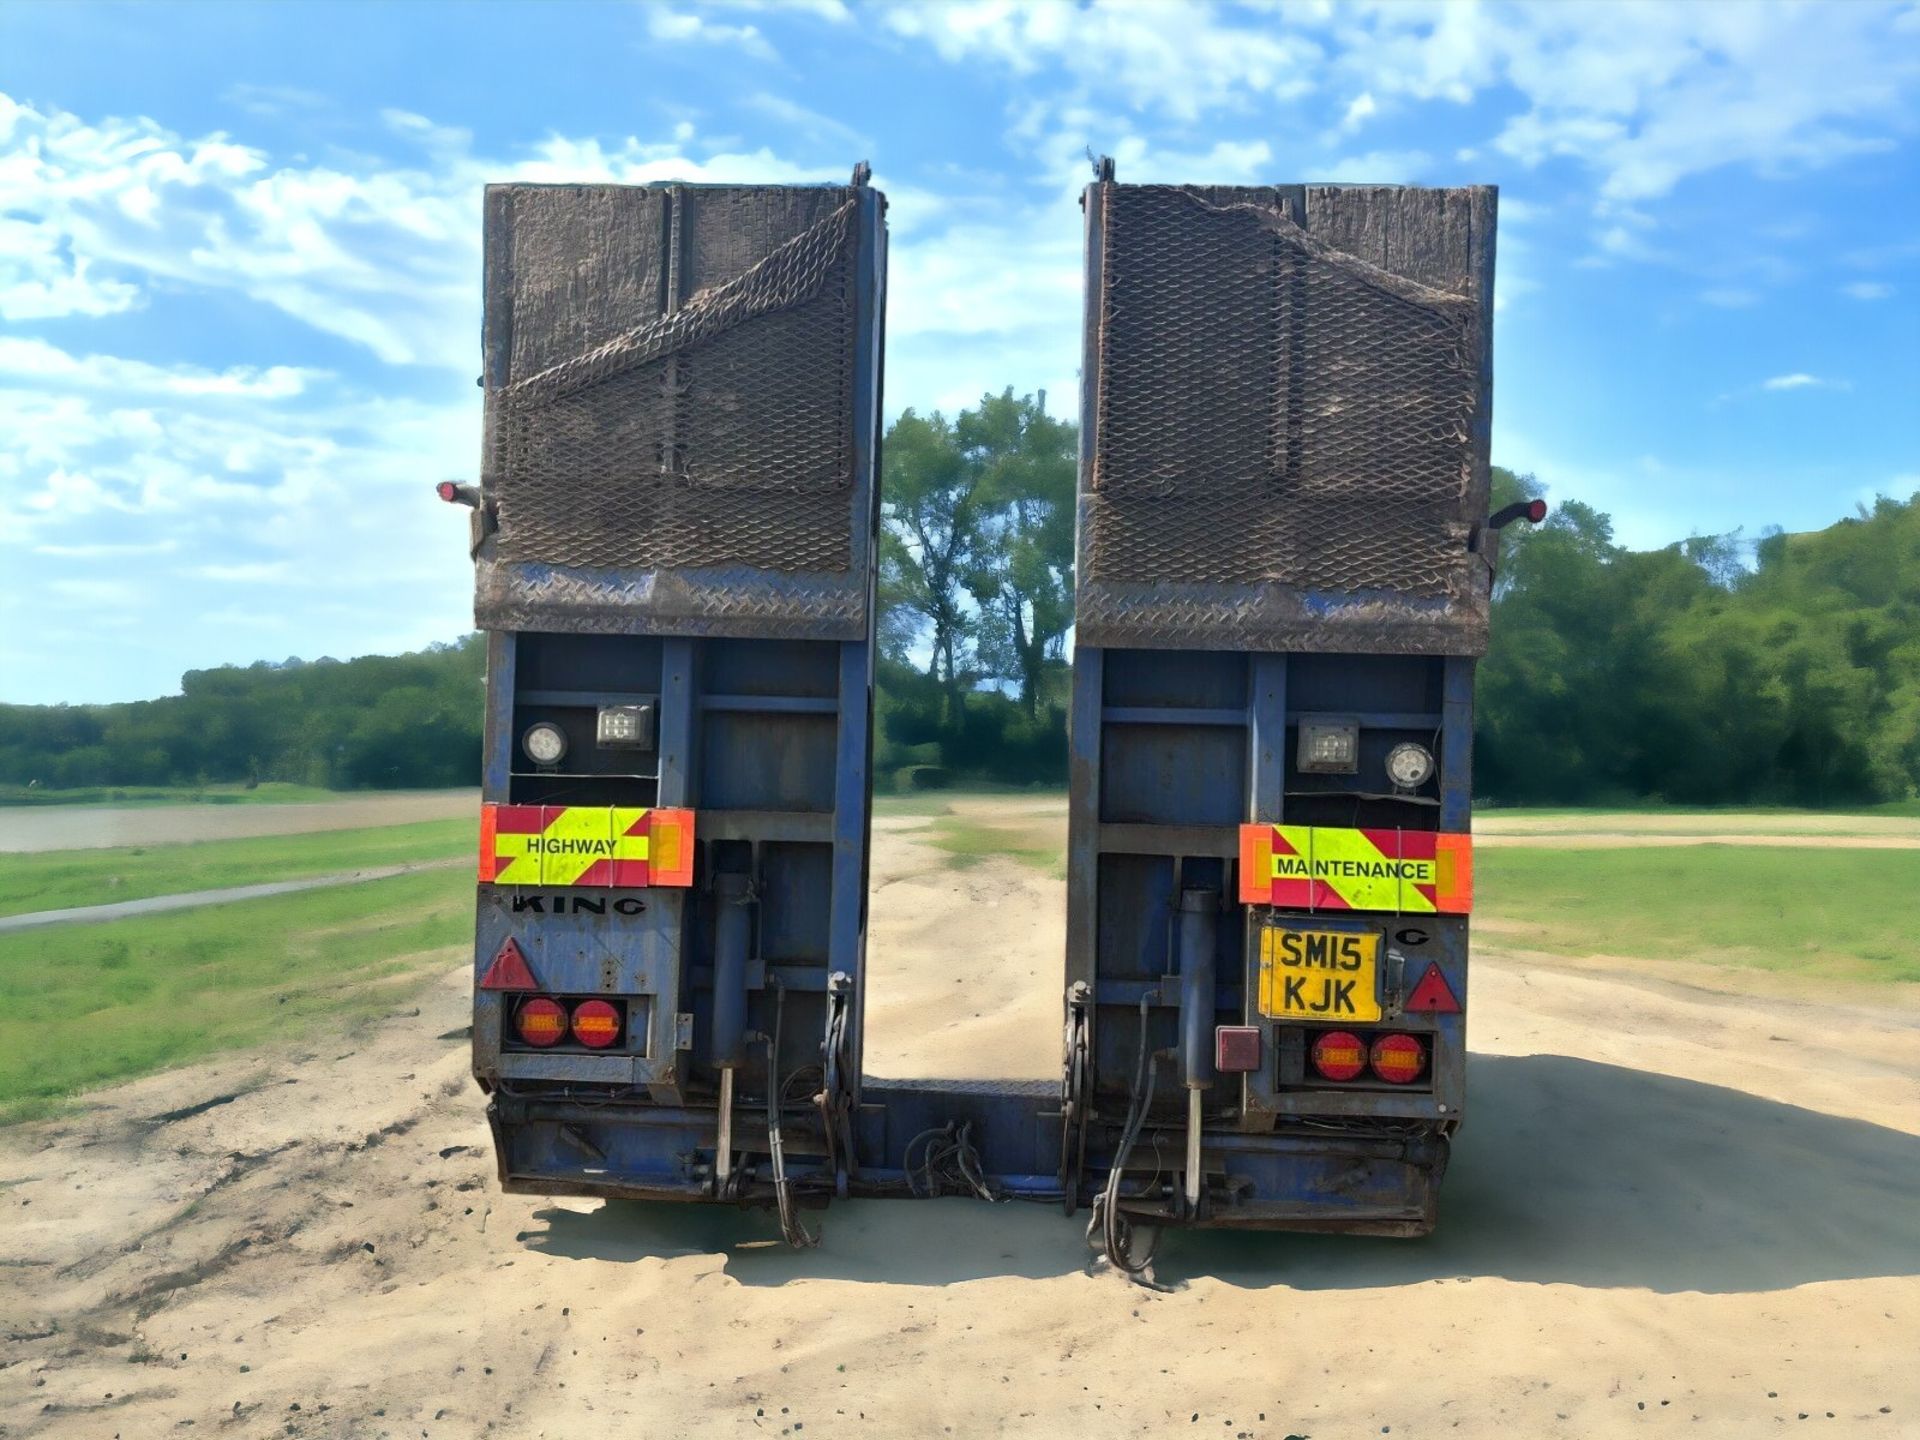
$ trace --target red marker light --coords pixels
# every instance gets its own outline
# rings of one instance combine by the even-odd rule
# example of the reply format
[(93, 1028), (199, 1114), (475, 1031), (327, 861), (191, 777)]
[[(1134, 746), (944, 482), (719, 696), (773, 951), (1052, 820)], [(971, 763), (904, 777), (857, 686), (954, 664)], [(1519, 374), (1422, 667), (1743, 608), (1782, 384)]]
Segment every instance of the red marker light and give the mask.
[(1374, 1073), (1379, 1079), (1392, 1084), (1407, 1084), (1418, 1078), (1425, 1067), (1426, 1057), (1425, 1047), (1417, 1037), (1403, 1034), (1392, 1034), (1380, 1037), (1373, 1045), (1370, 1058)]
[(448, 481), (442, 481), (435, 486), (436, 493), (441, 500), (453, 504), (458, 498), (458, 486), (456, 482)]
[(1527, 505), (1526, 516), (1530, 523), (1538, 525), (1546, 519), (1548, 512), (1547, 502), (1543, 499), (1534, 499)]
[(581, 1002), (574, 1010), (571, 1025), (573, 1036), (581, 1044), (597, 1050), (613, 1046), (621, 1037), (621, 1026), (619, 1013), (615, 1006), (603, 1000), (594, 999)]
[(1223, 1073), (1243, 1073), (1259, 1069), (1261, 1064), (1261, 1033), (1259, 1027), (1245, 1026), (1217, 1026), (1216, 1031), (1216, 1069)]
[(552, 999), (539, 997), (525, 1001), (515, 1014), (515, 1027), (520, 1039), (529, 1045), (543, 1049), (556, 1044), (567, 1034), (568, 1016), (564, 1007)]
[(1334, 1081), (1349, 1081), (1360, 1075), (1366, 1066), (1367, 1049), (1360, 1039), (1350, 1032), (1330, 1031), (1321, 1034), (1313, 1043), (1311, 1057), (1314, 1068), (1324, 1078)]

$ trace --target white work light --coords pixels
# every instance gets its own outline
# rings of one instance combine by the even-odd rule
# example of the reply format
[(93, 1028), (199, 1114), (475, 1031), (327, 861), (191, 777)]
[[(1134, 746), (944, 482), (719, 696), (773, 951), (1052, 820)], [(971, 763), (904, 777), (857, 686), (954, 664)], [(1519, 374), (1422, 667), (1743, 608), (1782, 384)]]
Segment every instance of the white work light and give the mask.
[(1300, 721), (1296, 766), (1301, 773), (1352, 774), (1358, 770), (1358, 722), (1347, 717), (1306, 717)]
[(596, 743), (603, 748), (648, 749), (652, 748), (654, 732), (654, 710), (651, 704), (601, 706), (597, 711)]
[(1424, 747), (1412, 741), (1394, 746), (1387, 756), (1386, 768), (1389, 779), (1397, 789), (1414, 790), (1424, 785), (1433, 773), (1434, 765), (1433, 755)]
[(522, 736), (522, 747), (527, 756), (538, 766), (555, 766), (567, 753), (567, 741), (564, 732), (551, 722), (539, 722), (529, 727)]

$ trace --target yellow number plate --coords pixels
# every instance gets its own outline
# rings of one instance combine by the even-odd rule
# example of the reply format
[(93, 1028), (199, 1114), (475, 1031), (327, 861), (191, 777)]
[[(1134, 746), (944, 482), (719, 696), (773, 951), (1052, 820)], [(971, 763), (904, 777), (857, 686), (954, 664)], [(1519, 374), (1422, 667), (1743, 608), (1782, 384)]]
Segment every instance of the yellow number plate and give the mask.
[(1269, 925), (1261, 932), (1258, 998), (1260, 1011), (1269, 1018), (1323, 1022), (1369, 1022), (1381, 1019), (1377, 973), (1381, 939), (1379, 932), (1354, 932)]

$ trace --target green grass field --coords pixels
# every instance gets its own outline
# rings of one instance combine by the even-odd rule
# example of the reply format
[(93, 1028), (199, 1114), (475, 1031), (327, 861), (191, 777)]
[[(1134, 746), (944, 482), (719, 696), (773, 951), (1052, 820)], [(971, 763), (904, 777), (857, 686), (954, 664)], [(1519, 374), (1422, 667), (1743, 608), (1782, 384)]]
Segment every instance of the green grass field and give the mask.
[(1485, 941), (1572, 956), (1610, 955), (1698, 961), (1819, 977), (1920, 982), (1920, 850), (1764, 847), (1710, 844), (1636, 849), (1482, 848), (1475, 856), (1476, 913)]
[(282, 803), (319, 803), (341, 798), (341, 793), (313, 786), (268, 781), (250, 789), (238, 782), (192, 786), (96, 786), (68, 789), (31, 788), (15, 785), (0, 786), (0, 806), (80, 805), (241, 804)]
[[(456, 867), (325, 890), (110, 923), (66, 926), (0, 937), (0, 1124), (45, 1114), (81, 1091), (235, 1049), (386, 1014), (440, 967), (456, 961), (471, 935), (471, 874)], [(1611, 955), (1692, 961), (1838, 979), (1920, 982), (1920, 850), (1712, 845), (1601, 849), (1485, 847), (1476, 855), (1479, 933), (1484, 944), (1573, 956)], [(94, 850), (11, 856), (0, 912), (9, 913), (468, 855), (474, 842), (470, 821), (449, 821), (137, 850)], [(915, 796), (880, 803), (880, 814), (926, 819), (912, 832), (963, 868), (995, 854), (1064, 876), (1064, 826), (1057, 811), (950, 814), (949, 797)]]
[(0, 937), (0, 1124), (46, 1114), (80, 1090), (180, 1065), (219, 1051), (290, 1038), (379, 1016), (406, 1000), (426, 978), (455, 962), (472, 935), (472, 877), (450, 870), (395, 877), (357, 885), (103, 924), (78, 925)]
[(920, 838), (950, 856), (954, 868), (966, 868), (992, 856), (1008, 859), (1063, 879), (1065, 875), (1065, 838), (1063, 828), (1053, 821), (995, 823), (947, 814), (936, 818)]
[(6, 885), (0, 889), (0, 915), (114, 902), (160, 895), (325, 875), (358, 869), (452, 858), (472, 854), (477, 840), (474, 821), (458, 819), (360, 829), (161, 846), (25, 853), (6, 857)]

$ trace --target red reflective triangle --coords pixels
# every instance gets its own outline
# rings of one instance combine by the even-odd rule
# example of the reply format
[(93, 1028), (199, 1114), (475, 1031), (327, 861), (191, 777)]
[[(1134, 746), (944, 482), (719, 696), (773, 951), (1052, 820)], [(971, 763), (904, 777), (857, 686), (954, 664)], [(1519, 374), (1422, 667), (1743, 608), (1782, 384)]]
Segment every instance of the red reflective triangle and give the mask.
[(518, 991), (534, 991), (540, 988), (517, 942), (511, 936), (503, 944), (479, 982), (478, 988), (485, 990)]
[(1461, 1005), (1442, 975), (1437, 964), (1430, 964), (1402, 1007), (1405, 1013), (1427, 1012), (1434, 1013), (1460, 1013)]

